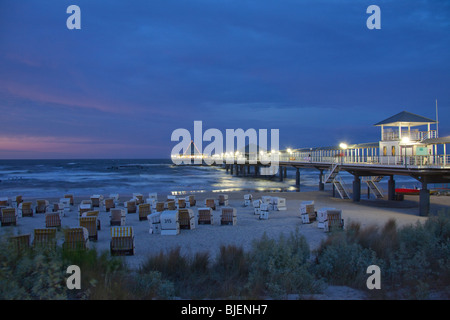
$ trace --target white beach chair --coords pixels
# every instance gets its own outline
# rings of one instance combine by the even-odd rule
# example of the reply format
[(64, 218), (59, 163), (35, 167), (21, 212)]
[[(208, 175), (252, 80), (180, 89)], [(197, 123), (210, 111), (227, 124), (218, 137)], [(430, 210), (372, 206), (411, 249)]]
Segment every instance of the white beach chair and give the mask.
[(274, 202), (274, 210), (279, 211), (283, 211), (287, 210), (286, 203), (286, 199), (284, 198), (279, 197), (275, 197)]
[(161, 235), (178, 235), (180, 231), (180, 228), (178, 216), (178, 210), (167, 210), (162, 212), (160, 216), (161, 226)]
[(253, 199), (251, 194), (245, 194), (244, 197), (244, 206), (246, 207), (251, 205), (252, 203), (252, 199)]
[(302, 221), (305, 225), (307, 223), (311, 223), (316, 220), (317, 215), (315, 211), (314, 201), (302, 201), (300, 207), (300, 213)]
[(319, 209), (318, 208), (317, 214), (318, 228), (322, 229), (324, 228), (324, 224), (327, 217), (327, 211), (330, 210), (336, 210), (335, 208), (329, 207), (323, 207)]
[(147, 216), (147, 219), (149, 223), (150, 228), (149, 229), (149, 233), (152, 234), (161, 234), (161, 222), (160, 215), (161, 217), (161, 212), (154, 212)]

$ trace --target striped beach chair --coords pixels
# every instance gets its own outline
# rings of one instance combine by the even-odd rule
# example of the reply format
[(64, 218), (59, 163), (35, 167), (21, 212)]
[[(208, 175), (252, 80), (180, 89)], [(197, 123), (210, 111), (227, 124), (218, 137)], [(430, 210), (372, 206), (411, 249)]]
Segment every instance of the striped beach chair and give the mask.
[(21, 235), (10, 236), (9, 238), (9, 242), (13, 248), (16, 252), (20, 252), (22, 251), (30, 248), (30, 242), (31, 234), (23, 234)]
[(15, 208), (8, 207), (6, 208), (2, 208), (1, 211), (1, 226), (8, 226), (12, 225), (16, 226), (17, 224), (17, 209)]
[(40, 247), (38, 248), (56, 249), (56, 229), (52, 228), (48, 228), (50, 229), (34, 229), (33, 247), (35, 248)]
[(83, 227), (77, 227), (73, 228), (69, 228), (64, 230), (64, 237), (63, 250), (84, 250), (89, 249), (89, 233), (87, 229)]
[(33, 213), (32, 202), (24, 202), (19, 206), (20, 208), (22, 213), (22, 217), (32, 217), (33, 215)]
[(88, 230), (88, 234), (89, 240), (98, 240), (97, 223), (97, 217), (95, 216), (89, 216), (85, 217), (80, 217), (79, 223), (80, 227), (84, 227)]
[(61, 217), (59, 212), (50, 212), (45, 214), (45, 220), (46, 228), (60, 228), (61, 226)]
[(101, 223), (99, 217), (99, 212), (101, 211), (95, 210), (94, 211), (90, 211), (83, 213), (82, 217), (96, 217), (97, 219), (97, 230), (101, 230)]
[(111, 236), (110, 249), (111, 255), (134, 255), (135, 246), (134, 239), (133, 227), (129, 226), (122, 226), (118, 227), (111, 227)]

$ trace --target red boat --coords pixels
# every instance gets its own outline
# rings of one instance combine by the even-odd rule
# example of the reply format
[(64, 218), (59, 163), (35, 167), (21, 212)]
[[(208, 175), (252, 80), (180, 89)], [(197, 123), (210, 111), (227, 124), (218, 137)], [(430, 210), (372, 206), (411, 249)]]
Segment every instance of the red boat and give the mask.
[[(395, 189), (395, 191), (396, 194), (411, 195), (419, 195), (420, 191), (420, 189), (410, 188), (399, 188)], [(435, 190), (430, 190), (430, 194), (434, 194), (438, 192)]]
[(395, 191), (396, 194), (414, 195), (419, 195), (420, 191), (420, 189), (410, 188), (396, 188)]

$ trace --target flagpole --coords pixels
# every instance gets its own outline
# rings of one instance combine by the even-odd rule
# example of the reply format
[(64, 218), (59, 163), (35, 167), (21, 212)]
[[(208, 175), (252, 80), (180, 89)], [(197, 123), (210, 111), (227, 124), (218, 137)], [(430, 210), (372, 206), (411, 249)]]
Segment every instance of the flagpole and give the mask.
[(439, 137), (438, 130), (438, 109), (437, 98), (436, 100), (436, 137)]

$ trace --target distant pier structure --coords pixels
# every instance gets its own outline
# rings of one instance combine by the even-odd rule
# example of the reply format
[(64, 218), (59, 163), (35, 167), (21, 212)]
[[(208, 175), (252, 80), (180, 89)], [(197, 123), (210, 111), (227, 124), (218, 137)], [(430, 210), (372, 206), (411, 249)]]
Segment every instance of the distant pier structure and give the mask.
[[(319, 170), (319, 190), (324, 190), (325, 184), (332, 184), (334, 193), (345, 199), (351, 199), (355, 202), (359, 202), (361, 198), (361, 185), (363, 181), (377, 198), (383, 198), (383, 192), (377, 183), (384, 177), (389, 177), (387, 200), (396, 200), (395, 175), (411, 176), (422, 184), (419, 193), (419, 214), (426, 217), (429, 213), (430, 205), (430, 196), (429, 183), (450, 183), (450, 157), (447, 153), (446, 146), (450, 141), (450, 136), (438, 137), (437, 121), (408, 112), (404, 111), (375, 124), (381, 129), (380, 141), (372, 143), (350, 144), (342, 142), (338, 146), (294, 149), (276, 151), (278, 155), (278, 170), (274, 171), (282, 181), (286, 176), (287, 167), (296, 168), (296, 185), (300, 187), (300, 168), (311, 168)], [(232, 174), (241, 175), (259, 175), (261, 170), (268, 170), (268, 165), (259, 160), (249, 161), (249, 155), (244, 152), (235, 154), (231, 161), (228, 155), (221, 155), (226, 170)], [(347, 188), (338, 174), (345, 171), (352, 174), (354, 178), (351, 188)], [(217, 160), (218, 155), (212, 156)]]

